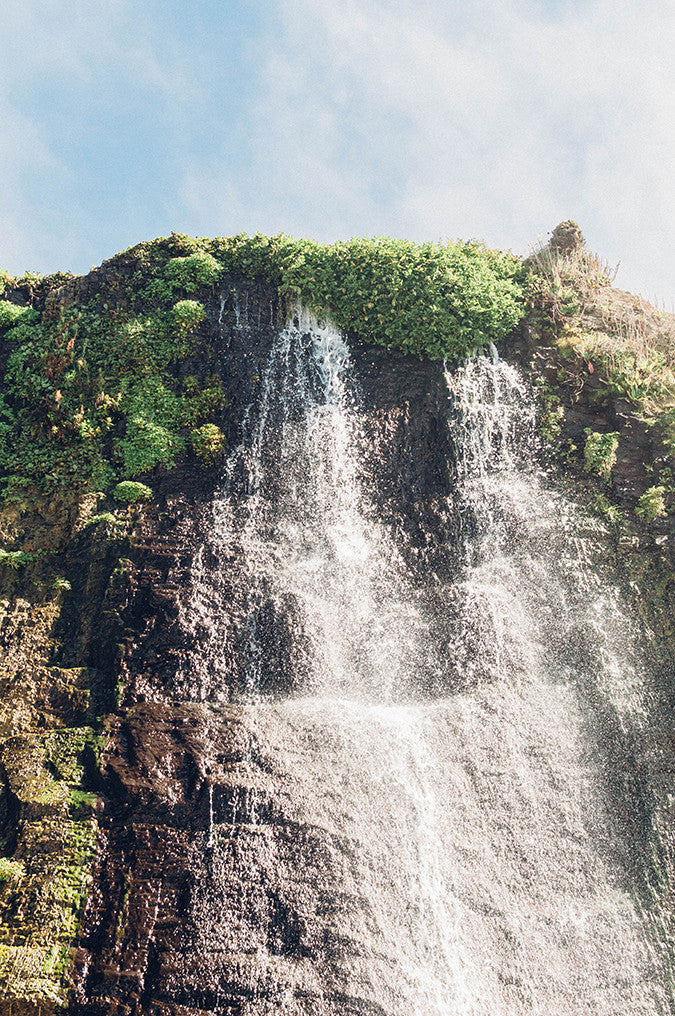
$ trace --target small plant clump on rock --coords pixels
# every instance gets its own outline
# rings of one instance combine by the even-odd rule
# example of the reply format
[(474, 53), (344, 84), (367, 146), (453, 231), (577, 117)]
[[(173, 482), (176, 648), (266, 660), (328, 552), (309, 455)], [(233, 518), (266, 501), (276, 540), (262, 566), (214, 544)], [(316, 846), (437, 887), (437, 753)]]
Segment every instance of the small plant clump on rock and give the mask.
[(123, 503), (130, 504), (148, 501), (152, 498), (153, 493), (151, 488), (142, 483), (134, 481), (122, 481), (116, 485), (112, 493), (115, 500)]
[(619, 436), (617, 432), (599, 433), (586, 428), (586, 439), (584, 447), (584, 457), (585, 467), (587, 471), (605, 480), (609, 480), (612, 469), (616, 462), (616, 457), (619, 441)]
[(649, 488), (642, 494), (638, 501), (635, 511), (638, 516), (648, 523), (655, 519), (666, 515), (667, 511), (665, 499), (666, 487), (662, 485), (657, 485)]
[(39, 315), (30, 307), (22, 306), (3, 300), (0, 303), (0, 329), (8, 329), (13, 327), (20, 322), (28, 323), (37, 319)]
[(211, 466), (221, 456), (226, 446), (226, 438), (218, 426), (214, 424), (206, 424), (191, 433), (191, 442), (195, 455), (204, 466)]
[(223, 273), (222, 265), (210, 254), (202, 251), (198, 251), (193, 254), (183, 257), (172, 258), (166, 263), (165, 276), (168, 281), (188, 292), (193, 292), (201, 286), (209, 286), (214, 284)]
[(174, 307), (174, 317), (176, 326), (179, 331), (184, 334), (197, 327), (199, 323), (204, 320), (206, 314), (204, 306), (199, 302), (192, 300), (184, 300), (177, 303)]
[(23, 878), (25, 871), (23, 863), (6, 857), (0, 857), (0, 882), (16, 882)]
[(19, 550), (13, 551), (8, 551), (0, 547), (0, 566), (5, 566), (17, 570), (22, 567), (33, 562), (40, 556), (41, 551), (29, 552), (24, 552)]

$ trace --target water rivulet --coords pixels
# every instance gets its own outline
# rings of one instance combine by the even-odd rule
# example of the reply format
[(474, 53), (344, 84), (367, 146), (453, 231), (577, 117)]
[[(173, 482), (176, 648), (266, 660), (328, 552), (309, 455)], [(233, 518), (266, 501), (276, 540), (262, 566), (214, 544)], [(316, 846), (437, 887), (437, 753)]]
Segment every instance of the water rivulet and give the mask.
[[(411, 399), (437, 401), (435, 420), (415, 439), (411, 410), (386, 391), (376, 412), (369, 403), (369, 378), (388, 353), (348, 348), (341, 334), (299, 315), (272, 340), (195, 552), (191, 588), (181, 602), (192, 650), (175, 672), (172, 700), (191, 704), (163, 725), (154, 713), (154, 759), (181, 757), (180, 765), (162, 762), (161, 780), (189, 785), (193, 804), (168, 790), (161, 819), (171, 831), (186, 807), (203, 818), (192, 821), (184, 863), (172, 831), (161, 844), (145, 824), (132, 849), (147, 839), (159, 859), (144, 879), (156, 889), (150, 943), (129, 945), (127, 966), (146, 964), (133, 1011), (235, 1014), (431, 1016), (651, 1016), (672, 1012), (658, 919), (649, 908), (650, 807), (632, 755), (650, 711), (650, 683), (632, 621), (604, 567), (601, 533), (537, 470), (533, 402), (519, 374), (495, 356), (480, 356), (436, 379), (436, 393), (423, 389), (410, 362)], [(124, 728), (129, 757), (139, 758), (135, 738), (137, 715)], [(89, 998), (107, 976), (90, 974)], [(124, 1004), (123, 974), (111, 994)], [(435, 446), (436, 460), (425, 463), (425, 442)], [(123, 905), (133, 909), (132, 872)]]
[[(209, 826), (192, 844), (196, 879), (186, 927), (189, 939), (176, 1000), (223, 1012), (272, 1013), (482, 1014), (486, 1016), (666, 1013), (669, 1000), (654, 929), (643, 906), (638, 866), (647, 835), (638, 789), (620, 772), (645, 716), (648, 687), (630, 624), (605, 577), (594, 527), (542, 481), (532, 456), (534, 417), (531, 399), (516, 371), (494, 358), (478, 357), (447, 375), (447, 426), (454, 481), (436, 511), (449, 521), (418, 546), (381, 506), (368, 428), (360, 422), (360, 394), (343, 337), (300, 316), (276, 338), (214, 505), (212, 527), (198, 556), (189, 611), (201, 634), (201, 646), (179, 678), (191, 698), (209, 702), (230, 718), (227, 759), (215, 734), (209, 777)], [(443, 532), (456, 534), (443, 548)]]

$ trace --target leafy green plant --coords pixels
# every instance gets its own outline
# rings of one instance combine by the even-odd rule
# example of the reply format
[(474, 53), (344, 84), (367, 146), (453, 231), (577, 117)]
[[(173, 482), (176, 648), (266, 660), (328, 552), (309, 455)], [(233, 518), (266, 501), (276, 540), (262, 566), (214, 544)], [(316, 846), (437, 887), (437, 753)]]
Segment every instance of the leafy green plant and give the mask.
[(587, 471), (607, 481), (610, 477), (612, 469), (615, 463), (619, 440), (618, 432), (600, 433), (592, 431), (589, 427), (584, 430), (586, 437), (584, 448), (584, 457), (585, 467)]
[(657, 485), (649, 488), (642, 494), (638, 501), (635, 511), (638, 516), (648, 523), (656, 518), (665, 516), (667, 513), (666, 501), (665, 500), (666, 490), (665, 486)]
[(183, 300), (174, 305), (173, 311), (175, 326), (178, 332), (183, 335), (195, 328), (206, 318), (206, 312), (204, 306), (199, 302), (192, 300)]
[(184, 448), (185, 442), (178, 432), (180, 425), (180, 403), (167, 378), (141, 378), (133, 387), (129, 386), (123, 398), (123, 404), (126, 410), (126, 425), (124, 438), (119, 442), (119, 451), (123, 464), (124, 474), (128, 477), (147, 472), (159, 464), (172, 465), (176, 457)]
[(623, 517), (623, 514), (619, 508), (608, 500), (604, 494), (598, 494), (595, 499), (594, 506), (597, 512), (608, 522), (613, 525), (617, 525)]
[(181, 423), (187, 427), (192, 427), (223, 409), (228, 404), (219, 375), (210, 375), (202, 385), (195, 376), (190, 375), (183, 380), (184, 396), (181, 401)]
[(66, 579), (62, 577), (56, 577), (52, 584), (52, 588), (54, 592), (58, 593), (63, 592), (67, 592), (71, 591), (72, 587), (70, 582)]
[(0, 304), (0, 329), (13, 327), (22, 321), (28, 324), (33, 322), (38, 319), (39, 315), (32, 307), (24, 307), (1, 299)]
[(40, 555), (39, 551), (34, 552), (12, 551), (8, 551), (4, 549), (0, 549), (0, 566), (6, 566), (16, 570), (36, 560)]
[(226, 446), (226, 439), (219, 427), (212, 423), (208, 423), (192, 431), (190, 439), (195, 455), (203, 465), (210, 466), (221, 456)]
[(14, 284), (15, 280), (13, 276), (6, 270), (0, 268), (0, 296), (9, 288)]
[(115, 499), (123, 503), (130, 504), (147, 501), (151, 499), (153, 495), (152, 489), (146, 485), (142, 483), (134, 481), (123, 481), (116, 485), (112, 493)]
[(209, 286), (214, 284), (222, 274), (222, 267), (212, 255), (203, 251), (198, 251), (188, 256), (171, 258), (167, 263), (165, 270), (165, 277), (170, 282), (188, 292), (193, 292), (202, 286)]

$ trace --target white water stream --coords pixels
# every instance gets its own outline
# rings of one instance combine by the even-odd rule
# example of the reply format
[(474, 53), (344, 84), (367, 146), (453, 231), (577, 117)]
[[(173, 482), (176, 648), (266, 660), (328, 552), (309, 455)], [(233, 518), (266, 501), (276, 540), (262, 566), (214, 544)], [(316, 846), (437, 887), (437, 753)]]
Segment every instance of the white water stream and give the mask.
[[(640, 732), (645, 710), (643, 676), (631, 645), (634, 634), (612, 586), (599, 574), (594, 529), (542, 481), (530, 452), (535, 422), (531, 399), (515, 369), (483, 356), (448, 374), (448, 419), (457, 453), (457, 486), (447, 492), (449, 509), (463, 518), (459, 573), (444, 591), (451, 659), (438, 654), (420, 596), (392, 536), (377, 518), (375, 492), (369, 491), (358, 409), (349, 387), (350, 353), (337, 331), (300, 317), (275, 343), (214, 509), (214, 531), (200, 558), (193, 611), (209, 636), (192, 694), (215, 703), (228, 700), (236, 661), (241, 715), (256, 748), (227, 773), (249, 787), (247, 813), (236, 823), (213, 824), (214, 798), (206, 845), (213, 854), (213, 880), (195, 903), (195, 920), (204, 930), (204, 948), (229, 951), (252, 994), (242, 1013), (364, 1013), (397, 1016), (650, 1016), (671, 1012), (663, 972), (626, 868), (630, 846), (618, 824), (603, 748), (603, 716), (610, 714), (619, 733)], [(241, 914), (223, 913), (218, 887), (248, 879), (293, 913), (293, 947), (272, 946), (274, 916), (247, 906), (243, 887)], [(265, 799), (284, 822), (265, 820), (255, 802)]]

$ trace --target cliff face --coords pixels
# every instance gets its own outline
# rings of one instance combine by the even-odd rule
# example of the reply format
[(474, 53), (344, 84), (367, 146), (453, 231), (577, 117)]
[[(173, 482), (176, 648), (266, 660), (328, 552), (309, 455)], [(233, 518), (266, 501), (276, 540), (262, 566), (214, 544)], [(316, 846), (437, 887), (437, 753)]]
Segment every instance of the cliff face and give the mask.
[[(358, 1001), (318, 987), (320, 969), (346, 946), (327, 947), (333, 914), (304, 913), (282, 882), (284, 868), (274, 861), (282, 856), (296, 867), (298, 880), (311, 879), (318, 855), (324, 855), (327, 884), (338, 880), (331, 847), (320, 830), (299, 825), (292, 802), (285, 801), (283, 768), (269, 756), (269, 746), (258, 742), (249, 709), (240, 705), (214, 707), (193, 700), (208, 694), (209, 676), (195, 665), (204, 635), (190, 608), (192, 557), (207, 541), (215, 475), (186, 477), (170, 472), (159, 490), (159, 508), (146, 511), (134, 534), (124, 614), (123, 695), (120, 708), (106, 725), (108, 740), (101, 767), (102, 812), (97, 859), (75, 964), (74, 1012), (146, 1012), (203, 1011), (245, 1012), (247, 1005), (277, 1004), (290, 978), (289, 965), (303, 967), (304, 1011), (351, 1012)], [(417, 515), (406, 508), (409, 493), (433, 515), (433, 502), (447, 482), (452, 459), (443, 415), (447, 398), (441, 368), (363, 348), (355, 352), (358, 373), (385, 506), (392, 520), (415, 528)], [(260, 382), (275, 330), (236, 323), (233, 312), (224, 331), (223, 375), (231, 404), (230, 445), (236, 446), (244, 413)], [(271, 617), (259, 635), (262, 653), (275, 676), (273, 696), (292, 692), (292, 668), (275, 667), (273, 658), (283, 652), (277, 618)], [(240, 283), (236, 290), (252, 321), (258, 318), (257, 296)], [(242, 684), (234, 661), (219, 693), (231, 696)], [(215, 828), (221, 831), (218, 854), (210, 841)], [(268, 957), (266, 970), (256, 968), (256, 954)], [(257, 825), (250, 825), (253, 801)], [(221, 839), (229, 828), (229, 844)]]
[[(3, 629), (5, 651), (3, 748), (4, 814), (10, 851), (27, 869), (20, 881), (7, 881), (2, 888), (5, 946), (2, 988), (6, 1012), (32, 1011), (64, 1001), (68, 983), (75, 983), (74, 1011), (174, 1011), (171, 1005), (216, 1008), (199, 970), (215, 960), (205, 954), (199, 928), (190, 926), (188, 902), (197, 886), (209, 884), (208, 856), (197, 849), (211, 822), (236, 824), (250, 784), (272, 782), (263, 765), (257, 776), (236, 768), (242, 757), (242, 726), (236, 708), (214, 714), (207, 704), (197, 704), (189, 663), (200, 650), (200, 628), (188, 624), (194, 554), (205, 541), (219, 468), (204, 469), (194, 461), (153, 476), (154, 501), (142, 509), (118, 510), (116, 520), (87, 525), (96, 500), (62, 498), (27, 516), (7, 519), (7, 530), (58, 558), (58, 574), (68, 586), (54, 590), (52, 561), (25, 566), (22, 573), (10, 574)], [(362, 345), (354, 350), (370, 444), (382, 494), (382, 509), (393, 523), (411, 528), (411, 548), (433, 560), (434, 548), (421, 545), (420, 516), (426, 514), (425, 534), (434, 515), (434, 501), (447, 486), (452, 453), (444, 420), (447, 396), (441, 367)], [(239, 442), (245, 410), (254, 399), (277, 326), (276, 292), (240, 279), (224, 288), (230, 299), (207, 302), (207, 330), (228, 403), (218, 421), (233, 448)], [(232, 1006), (246, 997), (246, 976), (236, 973), (243, 954), (252, 952), (245, 908), (260, 909), (245, 893), (271, 898), (279, 887), (260, 885), (254, 871), (247, 891), (239, 884), (240, 866), (223, 898), (223, 910), (242, 911), (242, 942), (230, 945), (220, 962), (231, 966)], [(297, 916), (280, 914), (279, 925), (261, 931), (281, 957), (298, 943)], [(78, 869), (60, 900), (51, 884), (55, 866), (70, 862), (69, 840), (76, 840)], [(53, 740), (73, 745), (66, 776), (53, 773)], [(270, 820), (279, 839), (292, 841), (299, 831), (281, 813)], [(87, 898), (71, 975), (71, 941)], [(47, 787), (57, 787), (59, 800), (42, 803)], [(321, 948), (320, 929), (314, 929), (315, 951)], [(65, 912), (60, 926), (53, 915)]]
[[(197, 667), (207, 636), (192, 600), (195, 570), (224, 565), (208, 557), (213, 500), (222, 484), (222, 458), (209, 465), (186, 453), (172, 470), (159, 465), (145, 475), (154, 492), (150, 503), (122, 508), (78, 493), (42, 499), (28, 510), (5, 509), (3, 531), (28, 556), (20, 571), (6, 571), (0, 637), (5, 655), (0, 676), (0, 821), (6, 854), (21, 865), (0, 884), (0, 1014), (45, 1013), (66, 1003), (74, 1014), (262, 1013), (283, 1010), (307, 1013), (386, 1013), (368, 979), (384, 977), (395, 943), (387, 944), (374, 972), (361, 962), (369, 930), (350, 868), (359, 864), (358, 844), (303, 821), (288, 786), (293, 729), (263, 730), (245, 704), (211, 701), (209, 668)], [(450, 576), (457, 568), (462, 520), (440, 504), (457, 477), (457, 451), (447, 424), (448, 396), (442, 365), (353, 341), (355, 391), (380, 519), (405, 537), (402, 552), (421, 585), (425, 573)], [(615, 781), (627, 812), (639, 801), (641, 830), (629, 836), (647, 857), (654, 844), (645, 828), (654, 820), (660, 835), (659, 864), (671, 872), (673, 816), (667, 811), (666, 786), (675, 756), (665, 718), (672, 693), (667, 672), (672, 604), (671, 520), (666, 518), (612, 548), (611, 536), (601, 537), (608, 554), (616, 554), (627, 584), (638, 575), (643, 595), (635, 601), (657, 634), (645, 647), (654, 676), (648, 728), (642, 743), (627, 743), (620, 729), (608, 736), (607, 757), (629, 769)], [(275, 287), (232, 276), (202, 294), (206, 317), (199, 325), (200, 347), (181, 371), (220, 377), (223, 399), (211, 418), (234, 450), (248, 424), (247, 408), (256, 403), (270, 350), (284, 315)], [(579, 445), (585, 430), (626, 430), (611, 481), (618, 497), (633, 505), (650, 483), (643, 463), (659, 456), (648, 431), (627, 405), (598, 405), (589, 388), (582, 398), (567, 398), (563, 437)], [(560, 369), (556, 348), (528, 328), (513, 334), (503, 354), (554, 386)], [(275, 677), (272, 697), (296, 691), (283, 658), (284, 636), (277, 617), (269, 616), (259, 641)], [(54, 293), (52, 303), (99, 298), (106, 273)], [(243, 679), (233, 660), (222, 699), (235, 699)], [(322, 899), (295, 890), (316, 881), (318, 872), (327, 886)], [(349, 934), (335, 936), (337, 911), (348, 915)], [(665, 914), (673, 910), (662, 888), (655, 887)], [(295, 889), (282, 881), (293, 869)], [(619, 819), (630, 830), (634, 816)]]

